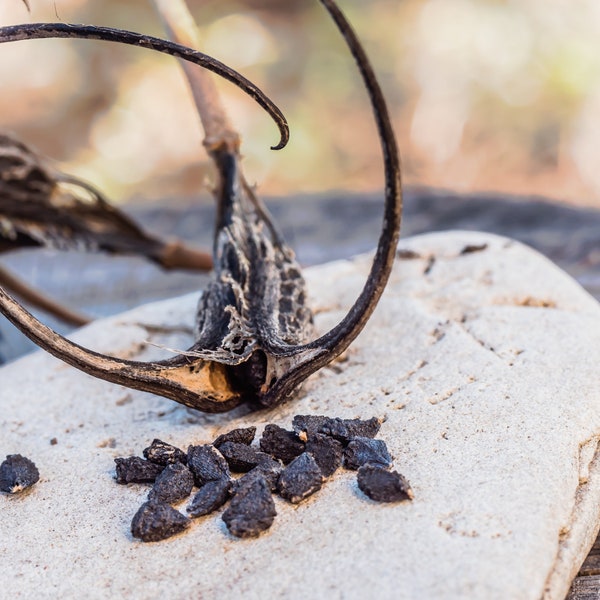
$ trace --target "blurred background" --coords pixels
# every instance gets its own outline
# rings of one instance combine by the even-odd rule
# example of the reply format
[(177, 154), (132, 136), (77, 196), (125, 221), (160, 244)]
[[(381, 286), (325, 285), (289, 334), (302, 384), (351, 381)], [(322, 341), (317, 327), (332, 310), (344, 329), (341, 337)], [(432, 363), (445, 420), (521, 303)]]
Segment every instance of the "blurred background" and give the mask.
[[(403, 157), (405, 183), (441, 187), (461, 192), (490, 190), (524, 195), (537, 194), (574, 204), (600, 208), (600, 2), (593, 0), (504, 0), (340, 0), (372, 59), (390, 105)], [(58, 162), (60, 169), (89, 180), (118, 202), (193, 195), (210, 185), (210, 168), (201, 144), (202, 132), (176, 60), (143, 50), (99, 42), (60, 40), (38, 40), (0, 45), (0, 128), (12, 131)], [(382, 189), (382, 169), (378, 143), (366, 97), (350, 56), (322, 7), (314, 0), (188, 0), (203, 35), (203, 49), (253, 80), (277, 103), (289, 119), (292, 135), (289, 147), (280, 153), (268, 150), (278, 137), (274, 126), (255, 104), (228, 83), (221, 85), (232, 120), (243, 135), (246, 174), (266, 196), (342, 190), (369, 193)], [(29, 0), (30, 14), (21, 0), (0, 0), (0, 25), (56, 20), (112, 26), (163, 35), (149, 1)]]

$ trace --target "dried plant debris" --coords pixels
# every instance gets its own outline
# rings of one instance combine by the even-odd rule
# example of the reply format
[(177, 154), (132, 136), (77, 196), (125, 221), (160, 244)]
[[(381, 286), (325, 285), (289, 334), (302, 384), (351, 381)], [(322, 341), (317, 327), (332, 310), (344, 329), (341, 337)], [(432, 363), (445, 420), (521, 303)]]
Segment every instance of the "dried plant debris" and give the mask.
[(224, 511), (222, 518), (229, 530), (234, 536), (242, 538), (255, 537), (272, 526), (276, 513), (275, 505), (269, 485), (260, 473), (255, 476), (248, 478), (240, 485), (236, 486), (236, 490), (228, 508)]
[[(132, 535), (144, 541), (156, 541), (178, 533), (189, 525), (188, 520), (171, 506), (190, 496), (194, 485), (199, 488), (186, 508), (189, 517), (196, 519), (214, 513), (231, 500), (222, 517), (232, 535), (243, 538), (256, 537), (271, 526), (276, 515), (273, 493), (294, 504), (302, 502), (319, 490), (341, 465), (357, 471), (358, 487), (372, 500), (383, 502), (396, 502), (413, 499), (413, 492), (407, 480), (395, 471), (389, 471), (393, 461), (384, 441), (364, 436), (348, 436), (357, 432), (375, 435), (383, 421), (375, 418), (367, 420), (330, 418), (325, 416), (299, 415), (293, 419), (294, 432), (272, 424), (266, 425), (258, 447), (250, 445), (256, 428), (235, 429), (218, 437), (212, 444), (191, 445), (186, 455), (179, 448), (156, 439), (143, 455), (166, 462), (168, 456), (172, 462), (157, 464), (138, 457), (116, 458), (117, 483), (151, 482), (156, 478), (147, 501), (136, 514), (132, 523)], [(245, 474), (235, 479), (231, 478), (230, 472)], [(187, 458), (187, 467), (182, 461), (182, 455)]]
[(157, 478), (148, 496), (148, 500), (171, 504), (176, 503), (188, 497), (191, 493), (194, 486), (194, 476), (188, 467), (178, 462), (169, 464), (165, 467)]
[(252, 426), (247, 428), (237, 428), (219, 436), (214, 440), (213, 445), (218, 448), (223, 444), (227, 442), (249, 445), (253, 442), (256, 432), (256, 427)]
[(166, 539), (183, 531), (190, 525), (190, 519), (183, 515), (168, 504), (154, 501), (148, 501), (142, 505), (133, 518), (131, 525), (131, 532), (134, 538), (137, 538), (145, 542), (156, 542)]
[[(298, 264), (271, 217), (242, 172), (240, 136), (230, 124), (210, 74), (190, 64), (209, 70), (235, 84), (266, 110), (279, 128), (280, 140), (274, 149), (284, 148), (289, 138), (289, 127), (280, 109), (254, 84), (219, 61), (177, 42), (194, 39), (193, 18), (187, 18), (184, 1), (156, 2), (160, 14), (173, 41), (156, 38), (143, 34), (104, 27), (58, 23), (31, 23), (0, 28), (0, 43), (43, 38), (79, 38), (121, 43), (175, 56), (184, 64), (206, 137), (204, 145), (216, 168), (215, 197), (217, 208), (212, 279), (201, 296), (197, 315), (195, 343), (187, 350), (165, 361), (141, 362), (102, 355), (76, 344), (45, 326), (0, 287), (0, 311), (36, 343), (66, 362), (94, 376), (135, 389), (156, 393), (191, 407), (208, 412), (225, 412), (243, 403), (269, 408), (286, 401), (308, 377), (336, 359), (351, 345), (372, 315), (391, 273), (399, 235), (402, 207), (402, 197), (399, 154), (391, 119), (376, 75), (356, 34), (334, 0), (319, 0), (341, 35), (355, 61), (372, 107), (382, 150), (385, 176), (385, 199), (381, 233), (366, 283), (345, 317), (329, 331), (316, 338), (305, 282)], [(88, 187), (84, 190), (92, 197), (84, 207), (92, 211), (95, 219), (108, 210), (100, 195)], [(112, 214), (106, 225), (110, 244), (121, 238), (121, 221)], [(85, 213), (74, 223), (80, 227), (87, 223)], [(133, 225), (127, 220), (126, 229), (128, 233)], [(290, 463), (301, 451), (285, 460)], [(94, 243), (99, 246), (98, 235), (93, 236)]]
[(358, 468), (357, 479), (359, 489), (366, 495), (373, 500), (380, 502), (396, 502), (406, 500), (412, 500), (414, 495), (409, 483), (405, 477), (395, 471), (390, 471), (378, 465), (368, 464)]
[(151, 445), (143, 450), (144, 457), (149, 461), (156, 464), (165, 466), (171, 463), (179, 462), (187, 465), (187, 457), (186, 453), (172, 445), (166, 443), (159, 439), (154, 439)]
[(153, 483), (165, 467), (136, 456), (129, 457), (120, 457), (115, 459), (116, 467), (116, 480), (118, 484), (141, 483)]
[(304, 452), (290, 463), (282, 472), (279, 478), (277, 488), (280, 495), (285, 499), (295, 504), (300, 502), (317, 491), (321, 489), (324, 478), (323, 474), (314, 458), (311, 454)]
[(196, 494), (186, 509), (190, 517), (195, 518), (207, 515), (217, 510), (226, 503), (229, 497), (232, 489), (232, 484), (230, 478), (224, 477), (222, 479), (208, 482), (202, 486)]
[(39, 479), (39, 472), (35, 464), (29, 459), (19, 454), (7, 455), (6, 459), (0, 465), (0, 491), (11, 494), (15, 494), (23, 491), (34, 485)]
[(344, 465), (347, 469), (356, 470), (362, 466), (368, 464), (390, 467), (392, 464), (392, 460), (384, 440), (373, 439), (364, 437), (355, 437), (350, 440), (343, 453), (343, 461)]

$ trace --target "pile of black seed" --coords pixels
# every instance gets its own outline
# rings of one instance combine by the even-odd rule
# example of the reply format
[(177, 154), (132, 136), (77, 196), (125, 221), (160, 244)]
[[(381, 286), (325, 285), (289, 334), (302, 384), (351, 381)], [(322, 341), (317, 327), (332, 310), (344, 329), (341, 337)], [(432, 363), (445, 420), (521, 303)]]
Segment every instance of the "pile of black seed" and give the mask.
[[(207, 515), (219, 509), (232, 498), (222, 517), (231, 533), (239, 538), (255, 537), (271, 526), (276, 515), (273, 491), (292, 503), (299, 503), (320, 489), (325, 481), (341, 466), (357, 471), (358, 486), (369, 498), (382, 502), (393, 502), (412, 499), (413, 494), (407, 479), (391, 469), (392, 460), (385, 443), (375, 438), (382, 422), (375, 418), (367, 420), (334, 418), (310, 415), (297, 415), (293, 420), (293, 431), (288, 431), (274, 424), (266, 425), (257, 447), (252, 445), (256, 431), (255, 427), (235, 429), (218, 437), (210, 444), (189, 446), (187, 453), (158, 439), (142, 452), (144, 457), (115, 458), (117, 483), (154, 483), (146, 500), (132, 519), (131, 530), (133, 536), (147, 542), (165, 539), (186, 529), (194, 518)], [(171, 506), (190, 496), (195, 485), (198, 489), (186, 509), (188, 518)], [(239, 478), (233, 479), (231, 473), (244, 473)]]

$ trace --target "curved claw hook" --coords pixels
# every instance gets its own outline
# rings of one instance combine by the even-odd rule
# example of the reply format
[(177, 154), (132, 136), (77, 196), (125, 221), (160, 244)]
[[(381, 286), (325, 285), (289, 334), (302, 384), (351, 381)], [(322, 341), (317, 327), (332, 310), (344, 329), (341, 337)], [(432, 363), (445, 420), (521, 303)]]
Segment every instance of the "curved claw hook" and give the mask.
[(0, 43), (34, 39), (57, 38), (72, 38), (89, 39), (121, 43), (157, 51), (195, 64), (215, 73), (231, 82), (247, 94), (268, 113), (278, 127), (280, 134), (280, 141), (270, 149), (278, 150), (284, 148), (289, 140), (289, 126), (285, 117), (281, 111), (256, 85), (233, 69), (221, 62), (203, 53), (170, 41), (134, 32), (104, 27), (57, 23), (35, 23), (10, 26), (0, 28)]

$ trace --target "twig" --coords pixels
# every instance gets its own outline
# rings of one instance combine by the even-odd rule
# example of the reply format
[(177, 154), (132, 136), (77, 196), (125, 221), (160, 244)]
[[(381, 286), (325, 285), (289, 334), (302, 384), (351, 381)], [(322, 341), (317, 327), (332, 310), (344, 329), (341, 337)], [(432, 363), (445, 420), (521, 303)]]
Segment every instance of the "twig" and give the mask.
[(65, 322), (78, 327), (88, 324), (92, 319), (78, 312), (68, 308), (23, 282), (7, 269), (0, 265), (0, 285), (9, 290), (26, 302), (52, 315)]

